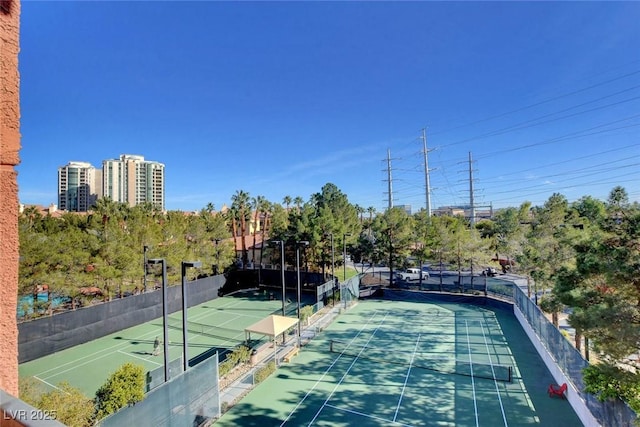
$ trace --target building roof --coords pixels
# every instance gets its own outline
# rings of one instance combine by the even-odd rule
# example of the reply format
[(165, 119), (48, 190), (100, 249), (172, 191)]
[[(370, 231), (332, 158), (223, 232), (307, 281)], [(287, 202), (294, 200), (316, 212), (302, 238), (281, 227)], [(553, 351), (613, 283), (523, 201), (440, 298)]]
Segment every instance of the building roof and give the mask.
[[(21, 214), (25, 209), (29, 207), (35, 207), (43, 217), (49, 215), (56, 218), (60, 217), (67, 211), (62, 211), (58, 209), (56, 204), (50, 204), (49, 206), (35, 205), (27, 205), (21, 204), (19, 210)], [(72, 212), (75, 213), (77, 212)]]
[[(253, 234), (244, 236), (245, 242), (245, 249), (249, 250), (253, 249), (254, 245), (254, 235)], [(263, 238), (262, 234), (255, 234), (255, 249), (261, 249), (263, 242)], [(234, 241), (236, 251), (241, 251), (243, 246), (242, 245), (242, 236), (235, 236)]]

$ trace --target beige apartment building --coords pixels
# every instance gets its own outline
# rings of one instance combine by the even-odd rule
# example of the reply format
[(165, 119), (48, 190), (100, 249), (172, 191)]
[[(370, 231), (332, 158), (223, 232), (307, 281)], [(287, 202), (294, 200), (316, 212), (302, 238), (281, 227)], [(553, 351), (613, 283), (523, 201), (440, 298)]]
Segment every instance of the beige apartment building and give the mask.
[(119, 202), (134, 206), (148, 202), (160, 210), (165, 210), (165, 183), (164, 164), (153, 161), (146, 161), (143, 156), (124, 154), (117, 159), (103, 160), (102, 177), (102, 196), (110, 198), (113, 202)]
[(88, 212), (102, 194), (102, 171), (93, 167), (90, 163), (84, 162), (69, 162), (68, 164), (58, 169), (58, 209), (73, 212)]

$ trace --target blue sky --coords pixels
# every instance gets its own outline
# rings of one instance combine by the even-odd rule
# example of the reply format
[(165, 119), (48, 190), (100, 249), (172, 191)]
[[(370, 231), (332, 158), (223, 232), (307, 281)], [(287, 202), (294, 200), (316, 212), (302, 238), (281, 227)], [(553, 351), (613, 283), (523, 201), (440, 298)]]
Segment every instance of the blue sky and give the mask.
[(219, 210), (239, 189), (281, 204), (285, 195), (307, 199), (329, 182), (338, 186), (353, 203), (382, 210), (387, 206), (387, 156), (390, 152), (394, 205), (409, 204), (416, 211), (426, 204), (421, 132), (426, 128), (433, 207), (469, 203), (469, 156), (471, 152), (476, 204), (515, 207), (526, 201), (541, 205), (555, 191), (573, 201), (587, 194), (604, 200), (615, 185), (626, 187), (632, 201), (640, 197), (640, 2), (146, 2), (22, 1), (20, 62), (22, 147), (18, 178), (20, 201), (27, 204), (57, 204), (57, 169), (71, 161), (87, 161), (100, 168), (102, 160), (135, 153), (166, 165), (166, 209), (199, 210), (211, 202)]

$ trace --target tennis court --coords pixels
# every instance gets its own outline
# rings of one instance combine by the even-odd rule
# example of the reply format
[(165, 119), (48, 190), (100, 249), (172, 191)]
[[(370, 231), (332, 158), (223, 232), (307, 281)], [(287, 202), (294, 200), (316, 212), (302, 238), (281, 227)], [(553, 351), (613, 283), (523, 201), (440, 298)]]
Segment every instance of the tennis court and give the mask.
[[(89, 397), (93, 397), (97, 389), (105, 382), (109, 375), (126, 362), (138, 363), (149, 372), (160, 368), (160, 375), (163, 380), (163, 364), (164, 358), (161, 344), (159, 356), (152, 355), (155, 337), (162, 340), (163, 334), (162, 318), (154, 320), (54, 354), (21, 364), (19, 368), (19, 377), (34, 377), (43, 387), (44, 391), (49, 391), (56, 387), (58, 383), (65, 381), (84, 392)], [(248, 291), (215, 299), (188, 309), (188, 326), (189, 356), (191, 360), (199, 355), (215, 353), (216, 350), (223, 352), (234, 347), (245, 340), (244, 328), (273, 313), (281, 314), (282, 301), (272, 300), (265, 293), (257, 291)], [(182, 354), (182, 312), (176, 312), (169, 316), (169, 358), (171, 366), (180, 367)], [(295, 312), (295, 304), (290, 304), (286, 310)]]
[(294, 426), (307, 425), (330, 426), (350, 425), (367, 426), (393, 425), (404, 426), (578, 426), (582, 425), (567, 401), (547, 397), (546, 388), (553, 380), (512, 314), (500, 310), (491, 310), (470, 305), (382, 300), (360, 301), (356, 306), (338, 317), (334, 323), (314, 339), (289, 365), (285, 365), (226, 413), (216, 424), (224, 426)]

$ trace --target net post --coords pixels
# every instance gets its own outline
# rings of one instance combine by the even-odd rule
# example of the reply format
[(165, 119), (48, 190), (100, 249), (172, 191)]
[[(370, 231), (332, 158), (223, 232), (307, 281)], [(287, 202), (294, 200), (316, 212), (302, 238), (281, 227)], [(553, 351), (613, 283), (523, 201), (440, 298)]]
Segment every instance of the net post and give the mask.
[(508, 366), (508, 382), (511, 383), (512, 381), (512, 366)]
[(333, 340), (330, 340), (330, 352), (333, 353), (334, 351), (333, 344)]

